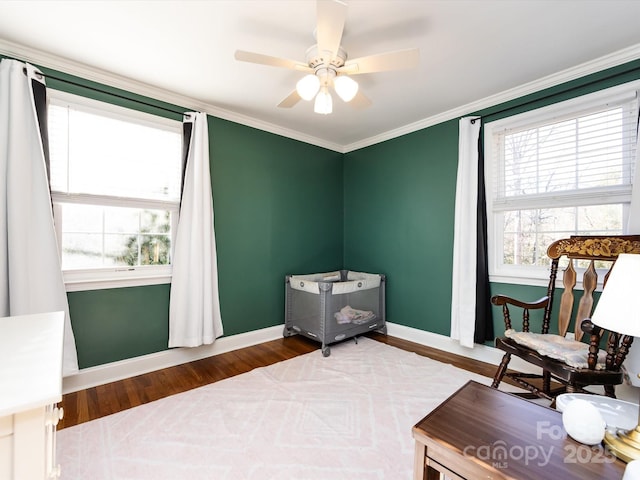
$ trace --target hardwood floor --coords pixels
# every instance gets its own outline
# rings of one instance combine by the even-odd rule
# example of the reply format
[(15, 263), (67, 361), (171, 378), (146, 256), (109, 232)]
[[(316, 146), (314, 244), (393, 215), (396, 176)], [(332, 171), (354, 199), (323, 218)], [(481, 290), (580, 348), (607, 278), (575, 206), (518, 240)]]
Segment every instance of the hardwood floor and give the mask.
[[(59, 429), (75, 425), (92, 420), (168, 396), (247, 372), (257, 367), (265, 366), (311, 352), (316, 351), (320, 355), (319, 344), (301, 336), (296, 335), (229, 352), (204, 359), (64, 395), (60, 404), (64, 409), (64, 418), (58, 425)], [(493, 376), (496, 366), (463, 357), (397, 338), (370, 332), (369, 338), (446, 363), (489, 377)]]

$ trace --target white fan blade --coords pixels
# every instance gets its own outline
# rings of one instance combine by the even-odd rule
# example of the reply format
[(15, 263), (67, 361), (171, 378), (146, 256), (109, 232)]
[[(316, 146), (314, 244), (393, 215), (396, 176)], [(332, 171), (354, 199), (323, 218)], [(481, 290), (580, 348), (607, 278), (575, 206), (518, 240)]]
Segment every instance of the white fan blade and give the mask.
[(416, 67), (419, 63), (419, 48), (409, 49), (362, 57), (346, 61), (344, 66), (337, 70), (338, 72), (352, 75), (357, 74), (406, 69)]
[(285, 68), (308, 72), (314, 72), (307, 64), (288, 59), (275, 57), (267, 55), (239, 50), (236, 51), (234, 56), (236, 60), (253, 63), (265, 65)]
[(316, 36), (319, 55), (325, 56), (325, 52), (330, 52), (330, 58), (324, 58), (327, 65), (336, 56), (340, 46), (347, 13), (347, 5), (341, 1), (337, 0), (317, 0), (317, 21)]
[(297, 104), (301, 99), (301, 98), (295, 89), (291, 94), (290, 94), (277, 105), (278, 107), (283, 108), (290, 108)]
[(372, 101), (360, 91), (358, 91), (356, 95), (349, 103), (352, 106), (357, 109), (361, 109), (366, 108), (372, 104)]

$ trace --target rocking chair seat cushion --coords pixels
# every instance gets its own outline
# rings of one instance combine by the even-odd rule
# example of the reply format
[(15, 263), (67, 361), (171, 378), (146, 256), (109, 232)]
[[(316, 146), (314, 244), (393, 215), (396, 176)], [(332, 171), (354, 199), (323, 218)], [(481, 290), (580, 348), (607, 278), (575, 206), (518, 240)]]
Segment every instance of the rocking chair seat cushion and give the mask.
[[(551, 334), (540, 334), (529, 332), (521, 332), (511, 329), (505, 331), (505, 336), (511, 339), (520, 345), (527, 347), (536, 351), (540, 354), (563, 362), (569, 366), (580, 369), (589, 368), (587, 363), (589, 346), (582, 342), (571, 340), (559, 335)], [(600, 350), (598, 353), (598, 360), (596, 366), (596, 370), (605, 370), (606, 352)]]

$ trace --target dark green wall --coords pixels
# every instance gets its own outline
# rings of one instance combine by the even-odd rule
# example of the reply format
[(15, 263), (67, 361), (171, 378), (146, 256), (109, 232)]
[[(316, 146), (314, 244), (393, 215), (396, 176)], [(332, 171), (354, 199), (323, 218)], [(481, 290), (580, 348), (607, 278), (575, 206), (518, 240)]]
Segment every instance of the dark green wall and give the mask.
[(68, 292), (68, 296), (71, 320), (76, 342), (79, 366), (83, 368), (159, 351), (167, 349), (168, 331), (169, 285), (161, 285), (77, 292)]
[(345, 227), (345, 267), (354, 270), (383, 273), (387, 276), (387, 317), (388, 321), (437, 333), (449, 335), (452, 249), (458, 137), (458, 121), (450, 121), (411, 134), (346, 154), (344, 163)]
[(342, 268), (342, 224), (342, 154), (337, 153), (226, 121), (214, 118), (210, 121), (213, 186), (216, 236), (218, 256), (221, 308), (225, 334), (235, 334), (284, 323), (284, 278), (286, 274), (330, 271)]

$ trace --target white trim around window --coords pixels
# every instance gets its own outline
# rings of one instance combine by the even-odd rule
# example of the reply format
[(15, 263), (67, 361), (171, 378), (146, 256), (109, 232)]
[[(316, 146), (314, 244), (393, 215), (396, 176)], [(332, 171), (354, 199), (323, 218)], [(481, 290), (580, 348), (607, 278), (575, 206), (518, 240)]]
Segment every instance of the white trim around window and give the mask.
[[(63, 276), (67, 291), (78, 291), (165, 284), (171, 283), (172, 269), (171, 264), (157, 265), (121, 265), (95, 268), (63, 269)], [(125, 197), (116, 195), (90, 193), (67, 193), (62, 189), (52, 192), (54, 218), (62, 218), (63, 207), (70, 204), (166, 211), (170, 212), (171, 246), (169, 258), (173, 257), (173, 245), (177, 228), (179, 209), (179, 198), (174, 198), (176, 194), (166, 199)], [(104, 117), (121, 120), (138, 125), (144, 125), (152, 128), (175, 133), (179, 143), (182, 136), (182, 123), (178, 121), (134, 110), (55, 90), (49, 90), (49, 100), (52, 105), (75, 108), (84, 112), (89, 112)], [(62, 245), (62, 223), (56, 222), (56, 232), (59, 244)], [(176, 157), (176, 165), (179, 173), (181, 161), (178, 143), (178, 151)], [(178, 177), (171, 182), (181, 182)]]
[(541, 125), (554, 123), (581, 116), (601, 108), (612, 108), (617, 105), (634, 104), (634, 111), (627, 112), (630, 116), (637, 115), (637, 93), (640, 88), (640, 80), (614, 87), (485, 124), (484, 129), (485, 161), (485, 177), (486, 183), (490, 281), (500, 283), (547, 286), (549, 272), (548, 268), (539, 266), (502, 264), (504, 235), (502, 216), (504, 211), (578, 206), (589, 205), (624, 204), (629, 202), (631, 193), (629, 185), (622, 185), (611, 187), (599, 187), (561, 192), (545, 192), (520, 198), (511, 196), (496, 198), (500, 173), (497, 168), (499, 145), (495, 139), (501, 134), (521, 131)]

